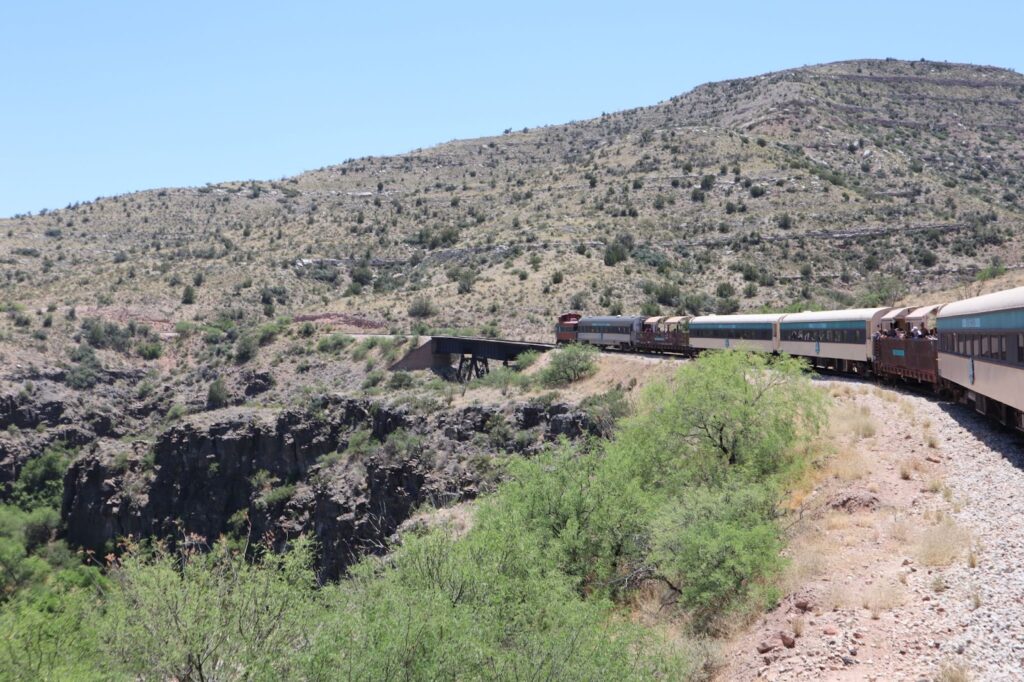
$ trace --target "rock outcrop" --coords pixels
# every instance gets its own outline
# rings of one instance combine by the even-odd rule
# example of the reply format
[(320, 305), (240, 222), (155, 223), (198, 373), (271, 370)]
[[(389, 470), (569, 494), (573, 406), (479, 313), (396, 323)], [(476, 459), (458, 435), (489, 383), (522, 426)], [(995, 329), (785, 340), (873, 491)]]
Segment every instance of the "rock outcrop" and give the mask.
[[(282, 410), (232, 408), (193, 416), (161, 433), (154, 443), (104, 440), (94, 444), (73, 463), (66, 474), (62, 514), (70, 543), (98, 552), (110, 551), (119, 538), (159, 537), (174, 542), (189, 536), (210, 543), (229, 531), (283, 548), (291, 538), (310, 533), (319, 541), (321, 570), (325, 577), (337, 576), (362, 554), (385, 550), (387, 538), (423, 503), (442, 504), (475, 497), (483, 481), (474, 463), (494, 450), (530, 453), (544, 440), (595, 433), (587, 415), (564, 405), (522, 406), (513, 410), (475, 406), (429, 417), (362, 399), (328, 395), (314, 410)], [(369, 432), (376, 443), (385, 443), (400, 429), (416, 439), (415, 449), (397, 451), (383, 444), (358, 453), (347, 450), (350, 441), (358, 431)], [(485, 438), (486, 448), (472, 447), (478, 436)]]

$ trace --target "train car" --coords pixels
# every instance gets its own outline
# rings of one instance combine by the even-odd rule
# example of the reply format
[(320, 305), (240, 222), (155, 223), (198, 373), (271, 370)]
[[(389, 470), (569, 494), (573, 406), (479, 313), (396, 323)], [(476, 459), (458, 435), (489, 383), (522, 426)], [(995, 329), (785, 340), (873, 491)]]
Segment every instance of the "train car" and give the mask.
[(577, 341), (605, 348), (626, 349), (633, 348), (635, 340), (638, 336), (645, 317), (615, 316), (596, 316), (594, 317), (581, 317), (577, 324)]
[(571, 312), (560, 315), (555, 327), (556, 346), (576, 342), (578, 334), (578, 323), (581, 317), (579, 313)]
[[(882, 335), (875, 339), (873, 369), (879, 375), (885, 378), (930, 385), (936, 389), (939, 385), (938, 360), (938, 342), (934, 332), (936, 315), (944, 306), (937, 304), (908, 309), (898, 309), (899, 314), (894, 316), (892, 310), (884, 316), (882, 322)], [(889, 334), (893, 329), (904, 331), (902, 336)], [(915, 337), (912, 332), (915, 328), (921, 332), (921, 336)], [(894, 320), (892, 329), (886, 327), (887, 321)]]
[(715, 349), (734, 348), (772, 353), (778, 351), (779, 323), (786, 316), (782, 314), (743, 314), (741, 315), (713, 315), (694, 317), (689, 321), (689, 343), (695, 349)]
[(848, 310), (794, 313), (786, 315), (780, 326), (779, 350), (795, 356), (809, 358), (815, 367), (868, 375), (873, 359), (872, 335), (880, 328), (881, 320), (891, 308), (868, 308)]
[(661, 316), (659, 317), (650, 317), (644, 320), (638, 336), (634, 342), (636, 349), (643, 351), (685, 354), (690, 354), (688, 323), (692, 316), (677, 316), (667, 317)]
[(1024, 431), (1024, 325), (1024, 286), (947, 304), (938, 312), (937, 321), (939, 341), (938, 360), (939, 374), (944, 386), (973, 402), (977, 411), (996, 417), (1004, 423)]

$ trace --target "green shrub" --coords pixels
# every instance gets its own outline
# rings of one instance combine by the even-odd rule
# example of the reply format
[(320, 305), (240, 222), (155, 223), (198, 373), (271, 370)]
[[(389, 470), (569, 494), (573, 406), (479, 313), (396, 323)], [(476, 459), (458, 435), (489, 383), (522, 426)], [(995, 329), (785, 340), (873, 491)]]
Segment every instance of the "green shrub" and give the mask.
[(71, 352), (71, 359), (76, 363), (66, 374), (65, 381), (70, 387), (81, 390), (90, 389), (98, 383), (100, 373), (103, 371), (103, 367), (92, 348), (83, 343)]
[(211, 383), (208, 389), (207, 404), (207, 409), (218, 409), (227, 406), (229, 401), (229, 395), (227, 387), (222, 378), (218, 378)]
[(41, 507), (50, 508), (60, 508), (63, 494), (63, 479), (73, 454), (62, 445), (56, 445), (48, 448), (40, 455), (26, 461), (12, 486), (10, 500), (26, 511)]
[(317, 344), (317, 351), (324, 353), (336, 353), (343, 349), (354, 341), (354, 338), (345, 334), (336, 333), (320, 339)]
[(403, 371), (395, 371), (392, 374), (387, 386), (391, 389), (397, 389), (399, 390), (408, 388), (414, 385), (414, 379), (410, 373)]
[(618, 240), (606, 246), (603, 259), (606, 266), (613, 266), (620, 262), (625, 261), (629, 256), (629, 251), (625, 245)]
[(361, 385), (363, 389), (367, 389), (372, 388), (380, 384), (384, 380), (385, 376), (384, 372), (381, 370), (376, 370), (368, 373)]
[(540, 352), (532, 349), (523, 352), (518, 355), (515, 360), (516, 368), (520, 370), (524, 370), (535, 364), (540, 357)]
[(181, 302), (186, 305), (190, 305), (194, 304), (196, 299), (195, 290), (192, 285), (187, 285), (183, 291)]
[(259, 340), (254, 334), (245, 334), (237, 339), (234, 354), (235, 363), (243, 364), (253, 359), (256, 355), (260, 345)]
[(415, 318), (425, 318), (433, 316), (437, 313), (436, 307), (430, 299), (424, 296), (421, 296), (414, 299), (410, 305), (408, 311), (409, 316)]
[(584, 378), (594, 373), (597, 368), (598, 349), (592, 346), (577, 344), (570, 345), (550, 351), (550, 361), (541, 374), (541, 380), (545, 385), (553, 387), (569, 384)]
[(296, 484), (286, 484), (273, 487), (259, 496), (256, 503), (258, 507), (273, 509), (285, 503), (292, 498), (296, 489)]
[(179, 420), (188, 413), (187, 408), (183, 405), (179, 403), (173, 403), (165, 415), (166, 420), (171, 422)]
[(162, 344), (158, 341), (141, 342), (137, 347), (137, 351), (141, 357), (147, 360), (153, 360), (159, 358), (162, 354)]
[(597, 426), (601, 434), (606, 437), (611, 437), (617, 421), (631, 413), (631, 407), (622, 388), (616, 387), (605, 393), (589, 396), (580, 403), (580, 407), (587, 413)]

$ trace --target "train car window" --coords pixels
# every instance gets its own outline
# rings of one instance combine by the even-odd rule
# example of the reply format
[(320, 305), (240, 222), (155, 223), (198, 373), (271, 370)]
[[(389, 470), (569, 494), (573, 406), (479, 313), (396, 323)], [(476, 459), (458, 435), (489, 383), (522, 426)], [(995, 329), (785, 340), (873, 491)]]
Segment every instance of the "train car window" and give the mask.
[(1003, 361), (1007, 361), (1007, 339), (1005, 335), (1004, 335), (999, 338), (1000, 342), (1000, 348), (999, 359)]
[(1024, 365), (1024, 334), (1017, 334), (1017, 362)]
[(981, 342), (981, 350), (980, 355), (983, 357), (990, 357), (990, 337), (986, 335), (982, 337)]

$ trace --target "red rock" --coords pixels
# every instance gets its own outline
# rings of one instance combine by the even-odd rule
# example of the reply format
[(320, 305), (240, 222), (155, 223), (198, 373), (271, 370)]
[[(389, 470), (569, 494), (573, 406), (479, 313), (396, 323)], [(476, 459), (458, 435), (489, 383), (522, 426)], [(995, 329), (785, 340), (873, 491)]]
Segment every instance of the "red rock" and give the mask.
[(823, 630), (824, 634), (829, 635), (837, 635), (837, 629), (831, 626), (826, 626)]
[(794, 606), (799, 610), (805, 612), (811, 609), (811, 605), (807, 599), (801, 599), (803, 600), (798, 600), (794, 602)]
[(780, 632), (780, 638), (783, 644), (787, 648), (795, 648), (795, 638), (791, 636), (784, 632)]
[(775, 645), (771, 644), (767, 642), (762, 642), (757, 645), (756, 649), (759, 654), (764, 654), (770, 651), (775, 648)]

